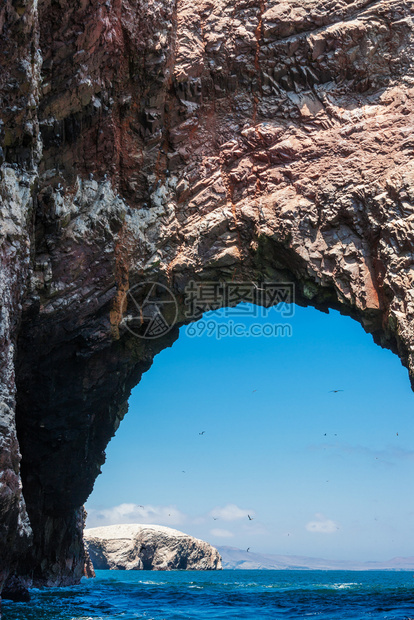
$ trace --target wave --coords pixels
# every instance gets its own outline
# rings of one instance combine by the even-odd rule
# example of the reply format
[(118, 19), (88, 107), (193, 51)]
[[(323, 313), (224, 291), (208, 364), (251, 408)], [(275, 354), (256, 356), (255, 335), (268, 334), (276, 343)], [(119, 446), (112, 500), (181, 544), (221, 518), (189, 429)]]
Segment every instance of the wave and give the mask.
[(328, 589), (338, 590), (345, 589), (350, 589), (355, 587), (362, 587), (363, 585), (362, 583), (352, 582), (350, 583), (346, 583), (324, 584), (318, 584), (317, 588)]
[(3, 620), (110, 620), (258, 620), (272, 620), (276, 617), (286, 620), (299, 620), (313, 616), (326, 620), (346, 620), (363, 617), (372, 620), (413, 620), (414, 600), (414, 581), (411, 573), (353, 573), (341, 571), (333, 573), (319, 571), (295, 572), (289, 571), (209, 572), (180, 572), (143, 574), (139, 571), (109, 571), (100, 573), (96, 580), (82, 581), (80, 586), (46, 590), (33, 590), (31, 604), (3, 602)]

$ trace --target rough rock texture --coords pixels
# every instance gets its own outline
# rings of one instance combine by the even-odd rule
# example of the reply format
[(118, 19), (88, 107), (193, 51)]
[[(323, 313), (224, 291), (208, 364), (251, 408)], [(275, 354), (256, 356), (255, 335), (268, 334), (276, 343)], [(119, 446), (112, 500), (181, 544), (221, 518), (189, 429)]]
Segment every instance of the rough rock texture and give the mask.
[[(295, 282), (297, 303), (322, 309), (337, 308), (359, 320), (378, 343), (396, 351), (414, 379), (413, 221), (414, 217), (413, 107), (413, 2), (404, 0), (112, 0), (5, 0), (0, 9), (1, 98), (0, 120), (1, 273), (1, 392), (0, 583), (11, 572), (20, 553), (21, 560), (12, 582), (34, 580), (35, 585), (75, 583), (83, 573), (83, 505), (103, 464), (105, 447), (126, 412), (128, 395), (159, 350), (173, 343), (185, 318), (184, 289), (190, 280)], [(127, 288), (147, 280), (165, 283), (177, 294), (179, 308), (175, 327), (167, 336), (154, 340), (137, 339), (128, 329)], [(29, 528), (21, 492), (21, 481), (33, 536)]]
[[(0, 9), (0, 99), (2, 103), (0, 115), (0, 265), (0, 591), (9, 572), (15, 565), (18, 554), (25, 550), (30, 540), (31, 531), (22, 494), (22, 486), (19, 472), (20, 454), (16, 431), (15, 415), (16, 399), (16, 376), (15, 367), (17, 335), (21, 320), (22, 300), (27, 290), (31, 259), (30, 253), (33, 230), (34, 204), (33, 198), (37, 175), (36, 165), (39, 155), (39, 145), (37, 139), (37, 117), (39, 70), (37, 11), (32, 4), (22, 2), (15, 8), (10, 0), (5, 0)], [(12, 132), (15, 140), (15, 165), (3, 164)], [(16, 585), (14, 588), (16, 599), (20, 588)]]
[(217, 550), (208, 543), (190, 536), (172, 528), (153, 525), (126, 524), (86, 529), (84, 535), (86, 546), (95, 569), (157, 570), (214, 570), (221, 569), (221, 559)]

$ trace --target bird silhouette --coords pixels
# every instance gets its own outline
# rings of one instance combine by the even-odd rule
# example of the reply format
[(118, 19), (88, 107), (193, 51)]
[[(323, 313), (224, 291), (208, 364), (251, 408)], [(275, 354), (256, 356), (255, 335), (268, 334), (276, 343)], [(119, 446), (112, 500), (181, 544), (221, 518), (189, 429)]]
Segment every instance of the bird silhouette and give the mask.
[(342, 392), (345, 390), (340, 389), (342, 390), (330, 390), (330, 393), (335, 393)]
[(256, 290), (261, 291), (265, 291), (265, 289), (263, 288), (258, 287), (256, 283), (253, 282), (253, 286), (254, 286)]
[(200, 435), (204, 435), (205, 433), (205, 431), (203, 431), (198, 434)]
[(248, 518), (250, 521), (254, 519), (248, 514), (248, 516), (247, 514)]
[(247, 550), (245, 551), (249, 552), (250, 548), (251, 547), (247, 548)]

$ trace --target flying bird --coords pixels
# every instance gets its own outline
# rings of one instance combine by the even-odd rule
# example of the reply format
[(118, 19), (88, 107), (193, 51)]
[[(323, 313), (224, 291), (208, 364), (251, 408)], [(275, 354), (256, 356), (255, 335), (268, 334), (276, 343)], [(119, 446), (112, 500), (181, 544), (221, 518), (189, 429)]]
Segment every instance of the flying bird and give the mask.
[(248, 516), (247, 514), (248, 518), (250, 521), (254, 519), (248, 514)]
[(342, 390), (330, 390), (330, 393), (335, 393), (342, 392), (345, 390), (340, 389)]
[(253, 286), (257, 289), (255, 290), (261, 291), (265, 291), (265, 289), (263, 288), (258, 287), (256, 283), (253, 282)]
[(213, 517), (213, 520), (218, 520), (218, 518), (217, 517)]
[(198, 434), (200, 435), (204, 435), (205, 433), (205, 431), (203, 431)]
[(247, 550), (245, 551), (249, 552), (250, 548), (251, 547), (247, 548)]

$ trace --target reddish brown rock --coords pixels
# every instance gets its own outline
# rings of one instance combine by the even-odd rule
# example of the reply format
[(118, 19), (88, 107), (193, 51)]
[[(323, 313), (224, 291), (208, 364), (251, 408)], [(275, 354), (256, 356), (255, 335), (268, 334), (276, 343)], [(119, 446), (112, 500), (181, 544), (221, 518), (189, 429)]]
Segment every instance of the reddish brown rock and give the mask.
[[(17, 386), (17, 436), (22, 454), (21, 479), (34, 539), (16, 574), (24, 580), (29, 573), (37, 584), (64, 584), (79, 581), (83, 570), (82, 507), (103, 464), (105, 447), (126, 411), (129, 393), (161, 349), (172, 344), (185, 317), (184, 289), (191, 280), (274, 281), (295, 283), (297, 304), (336, 308), (358, 320), (379, 344), (396, 351), (414, 379), (412, 318), (414, 184), (412, 103), (414, 90), (412, 3), (401, 0), (303, 0), (269, 1), (152, 0), (144, 2), (114, 0), (7, 2), (0, 11), (1, 50), (6, 69), (1, 78), (3, 163), (1, 184), (2, 218), (14, 226), (12, 233), (2, 229), (2, 274), (4, 342), (0, 348), (9, 369), (1, 376), (5, 392), (3, 479), (9, 482), (1, 488), (0, 573), (4, 578), (14, 561), (7, 540), (16, 539), (17, 517), (25, 521), (19, 478), (19, 453), (14, 426), (15, 378)], [(176, 293), (179, 304), (176, 326), (166, 337), (150, 341), (135, 338), (128, 329), (127, 288), (148, 280), (164, 283)]]

